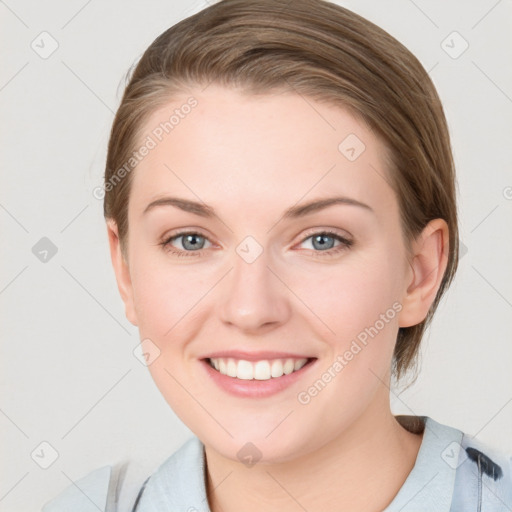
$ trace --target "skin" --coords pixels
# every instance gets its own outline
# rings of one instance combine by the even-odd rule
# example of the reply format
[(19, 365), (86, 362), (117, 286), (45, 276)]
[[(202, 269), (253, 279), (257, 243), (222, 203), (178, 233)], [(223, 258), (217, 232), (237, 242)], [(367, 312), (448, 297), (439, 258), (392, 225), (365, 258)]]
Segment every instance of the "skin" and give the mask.
[[(292, 93), (250, 95), (212, 84), (204, 90), (192, 87), (149, 118), (141, 140), (193, 95), (199, 104), (135, 167), (128, 209), (129, 228), (126, 260), (121, 252), (115, 221), (107, 221), (112, 261), (128, 320), (139, 328), (141, 339), (149, 338), (161, 352), (149, 367), (153, 379), (172, 409), (205, 445), (207, 465), (207, 493), (212, 512), (251, 511), (340, 510), (378, 511), (389, 505), (414, 466), (423, 436), (407, 432), (391, 414), (389, 397), (390, 369), (398, 328), (414, 325), (424, 320), (446, 269), (449, 229), (443, 219), (432, 220), (412, 245), (412, 255), (407, 254), (400, 226), (398, 205), (384, 163), (385, 146), (365, 124), (347, 112)], [(231, 349), (252, 350), (281, 350), (318, 357), (315, 368), (288, 389), (268, 398), (246, 399), (234, 397), (212, 384), (198, 359), (215, 350)], [(298, 402), (297, 393), (308, 389), (365, 328), (372, 325), (397, 301), (402, 309), (307, 405)], [(288, 207), (331, 196), (347, 196), (369, 205), (373, 210), (339, 203), (299, 219), (281, 218)], [(156, 207), (143, 214), (148, 203), (165, 196), (176, 196), (209, 204), (219, 217), (208, 219), (169, 205)], [(353, 241), (353, 245), (327, 257), (311, 236), (328, 228)], [(174, 238), (170, 245), (177, 251), (195, 253), (188, 257), (178, 257), (158, 243), (170, 238), (179, 228), (199, 233), (198, 249), (185, 248), (183, 237)], [(355, 161), (350, 161), (337, 149), (341, 141), (352, 132), (367, 146)], [(253, 263), (247, 263), (235, 250), (245, 236), (252, 236), (264, 251)], [(249, 441), (258, 448), (263, 457), (251, 468), (240, 462), (236, 453)], [(325, 239), (331, 252), (340, 247), (338, 239)]]

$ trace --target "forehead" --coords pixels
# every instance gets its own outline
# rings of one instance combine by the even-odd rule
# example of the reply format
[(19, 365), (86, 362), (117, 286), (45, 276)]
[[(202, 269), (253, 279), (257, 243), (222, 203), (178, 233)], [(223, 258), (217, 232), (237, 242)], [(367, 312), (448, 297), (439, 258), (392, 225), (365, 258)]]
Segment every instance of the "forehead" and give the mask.
[(395, 201), (384, 162), (386, 148), (364, 123), (349, 114), (346, 110), (289, 92), (261, 95), (248, 95), (234, 89), (211, 85), (203, 91), (196, 89), (175, 97), (166, 105), (153, 113), (144, 126), (139, 142), (139, 147), (146, 141), (151, 148), (137, 165), (133, 177), (130, 204), (141, 212), (148, 202), (166, 194), (178, 195), (194, 200), (200, 199), (220, 209), (231, 207), (234, 214), (239, 208), (261, 210), (261, 206), (285, 208), (299, 201), (337, 193), (369, 203), (376, 209), (394, 207)]

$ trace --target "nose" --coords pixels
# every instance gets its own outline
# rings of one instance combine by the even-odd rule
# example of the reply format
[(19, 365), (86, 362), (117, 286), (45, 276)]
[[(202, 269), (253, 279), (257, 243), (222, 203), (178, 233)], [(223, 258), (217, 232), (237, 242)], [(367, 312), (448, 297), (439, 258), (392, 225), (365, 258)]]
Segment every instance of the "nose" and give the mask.
[(233, 259), (233, 267), (224, 280), (219, 306), (221, 320), (246, 332), (256, 333), (278, 327), (288, 321), (291, 313), (291, 306), (289, 300), (290, 292), (284, 283), (286, 281), (275, 268), (264, 250), (256, 259), (245, 258), (243, 252), (235, 253)]

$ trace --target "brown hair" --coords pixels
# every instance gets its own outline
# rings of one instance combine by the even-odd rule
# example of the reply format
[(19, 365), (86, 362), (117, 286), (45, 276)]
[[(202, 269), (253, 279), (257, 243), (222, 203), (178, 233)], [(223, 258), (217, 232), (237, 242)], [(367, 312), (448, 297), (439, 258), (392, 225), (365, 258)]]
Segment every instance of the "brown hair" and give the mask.
[(106, 163), (104, 209), (105, 218), (116, 222), (124, 255), (128, 231), (127, 218), (131, 173), (123, 173), (123, 180), (115, 172), (127, 162), (136, 145), (145, 121), (156, 109), (170, 101), (174, 93), (212, 82), (229, 87), (239, 87), (249, 94), (263, 94), (275, 91), (296, 92), (316, 100), (343, 107), (362, 120), (384, 141), (387, 148), (390, 183), (396, 194), (401, 214), (402, 229), (407, 248), (431, 219), (443, 218), (449, 228), (449, 247), (447, 267), (436, 297), (425, 320), (417, 325), (399, 329), (393, 360), (393, 374), (398, 380), (417, 363), (420, 341), (444, 293), (453, 279), (458, 263), (458, 235), (454, 165), (447, 125), (442, 106), (432, 81), (416, 57), (387, 32), (346, 8), (321, 0), (223, 0), (183, 20), (162, 33), (146, 50), (129, 79), (112, 126)]

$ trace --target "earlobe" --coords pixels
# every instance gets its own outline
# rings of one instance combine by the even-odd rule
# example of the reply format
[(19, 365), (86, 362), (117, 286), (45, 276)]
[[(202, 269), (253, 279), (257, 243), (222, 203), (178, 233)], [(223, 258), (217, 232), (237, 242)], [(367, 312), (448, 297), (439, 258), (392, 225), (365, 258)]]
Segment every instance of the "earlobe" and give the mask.
[(399, 321), (399, 327), (409, 327), (421, 323), (427, 315), (431, 305), (434, 301), (446, 270), (449, 244), (449, 233), (447, 223), (442, 219), (434, 219), (428, 223), (420, 235), (412, 244), (413, 254), (412, 260), (409, 262), (412, 276), (408, 282), (402, 302), (403, 308), (400, 314)]
[(122, 251), (118, 233), (118, 229), (115, 221), (111, 219), (107, 219), (107, 231), (109, 243), (111, 259), (120, 295), (125, 305), (125, 314), (127, 318), (133, 325), (138, 326), (137, 321), (133, 297), (133, 290), (128, 262), (126, 260)]

